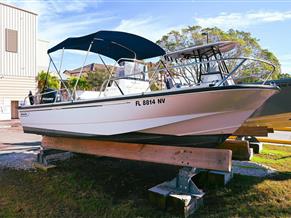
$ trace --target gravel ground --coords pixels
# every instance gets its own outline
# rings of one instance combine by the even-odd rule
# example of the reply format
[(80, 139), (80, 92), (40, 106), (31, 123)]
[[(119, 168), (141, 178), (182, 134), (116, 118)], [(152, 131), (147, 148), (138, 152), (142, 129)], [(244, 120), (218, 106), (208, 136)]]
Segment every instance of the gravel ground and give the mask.
[(24, 134), (20, 125), (19, 121), (12, 120), (14, 121), (6, 122), (1, 121), (0, 124), (0, 168), (4, 168), (23, 169), (25, 170), (32, 169), (32, 165), (33, 161), (35, 161), (40, 148), (40, 144), (41, 136), (30, 134)]
[(36, 159), (37, 154), (35, 153), (12, 153), (10, 154), (0, 155), (0, 169), (3, 168), (18, 169), (25, 170), (29, 170), (33, 169), (33, 163)]
[(246, 175), (251, 176), (260, 177), (264, 177), (272, 175), (278, 172), (276, 170), (262, 164), (256, 163), (249, 161), (239, 161), (233, 160), (232, 163), (232, 170), (234, 174)]

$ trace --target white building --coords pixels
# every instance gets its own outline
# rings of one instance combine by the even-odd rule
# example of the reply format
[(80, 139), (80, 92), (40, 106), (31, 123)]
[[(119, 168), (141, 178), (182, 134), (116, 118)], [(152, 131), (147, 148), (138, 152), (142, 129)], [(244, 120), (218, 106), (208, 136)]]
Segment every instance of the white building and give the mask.
[(0, 3), (0, 120), (8, 120), (12, 118), (18, 118), (18, 114), (17, 107), (24, 99), (28, 94), (30, 90), (34, 93), (36, 88), (36, 83), (35, 78), (38, 72), (45, 69), (48, 64), (48, 60), (46, 57), (46, 52), (48, 45), (48, 43), (44, 41), (38, 40), (37, 27), (37, 14), (8, 5)]

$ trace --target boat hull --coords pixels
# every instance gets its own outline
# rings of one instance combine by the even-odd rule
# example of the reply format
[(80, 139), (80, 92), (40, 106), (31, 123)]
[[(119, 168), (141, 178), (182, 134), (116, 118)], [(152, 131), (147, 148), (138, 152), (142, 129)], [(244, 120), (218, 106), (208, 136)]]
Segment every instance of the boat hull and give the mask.
[(271, 96), (279, 90), (270, 86), (262, 86), (258, 85), (246, 86), (240, 86), (234, 86), (209, 88), (174, 90), (113, 98), (109, 98), (87, 101), (81, 101), (69, 103), (58, 103), (47, 105), (40, 105), (20, 108), (20, 118), (25, 132), (47, 135), (92, 138), (103, 140), (108, 140), (138, 143), (161, 144), (173, 145), (207, 147), (207, 145), (212, 147), (219, 143), (223, 142), (226, 138), (239, 128), (246, 119)]
[(249, 126), (266, 126), (277, 129), (280, 128), (290, 128), (291, 126), (291, 79), (283, 79), (277, 80), (272, 81), (280, 87), (281, 91), (277, 94), (272, 96), (267, 100), (265, 102), (261, 107), (259, 107), (245, 123), (244, 125)]
[(212, 148), (224, 142), (230, 135), (226, 134), (214, 135), (196, 135), (180, 136), (170, 135), (152, 134), (137, 132), (120, 134), (108, 136), (100, 135), (92, 135), (80, 133), (76, 133), (60, 131), (49, 130), (26, 127), (23, 127), (24, 132), (37, 134), (49, 136), (54, 137), (66, 137), (82, 139), (89, 139), (101, 141), (111, 141), (127, 143), (147, 144), (160, 145), (176, 146), (193, 147), (203, 147)]

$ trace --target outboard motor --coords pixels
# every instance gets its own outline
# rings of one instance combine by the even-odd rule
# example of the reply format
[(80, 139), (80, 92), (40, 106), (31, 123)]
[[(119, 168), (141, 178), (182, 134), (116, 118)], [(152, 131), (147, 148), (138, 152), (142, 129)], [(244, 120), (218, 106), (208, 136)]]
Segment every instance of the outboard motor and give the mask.
[(57, 93), (57, 91), (53, 89), (49, 88), (44, 89), (41, 93), (41, 95), (42, 93), (40, 102), (41, 104), (50, 103), (54, 103), (56, 99)]
[(30, 105), (34, 105), (34, 97), (31, 91), (30, 90), (28, 95), (30, 104)]

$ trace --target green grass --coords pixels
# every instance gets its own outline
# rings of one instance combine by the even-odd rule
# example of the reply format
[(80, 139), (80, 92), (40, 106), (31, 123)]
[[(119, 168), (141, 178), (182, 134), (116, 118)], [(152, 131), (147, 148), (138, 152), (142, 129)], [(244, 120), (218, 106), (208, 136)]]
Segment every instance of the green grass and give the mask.
[[(92, 156), (78, 155), (72, 159), (58, 163), (58, 167), (47, 172), (33, 172), (10, 170), (0, 170), (0, 217), (102, 217), (175, 217), (175, 215), (157, 209), (149, 204), (147, 189), (162, 182), (170, 179), (175, 176), (178, 171), (179, 167), (106, 158), (97, 158)], [(236, 176), (227, 186), (205, 189), (204, 207), (198, 210), (194, 217), (291, 217), (291, 211), (291, 167), (290, 158), (291, 148), (277, 147), (266, 145), (263, 154), (255, 155), (254, 160), (268, 165), (279, 170), (279, 174), (273, 177), (265, 178), (259, 178), (243, 176)]]
[(258, 154), (253, 157), (252, 161), (264, 164), (274, 168), (282, 172), (291, 172), (291, 147), (283, 146), (277, 146), (266, 144), (265, 144), (263, 150), (261, 154)]

